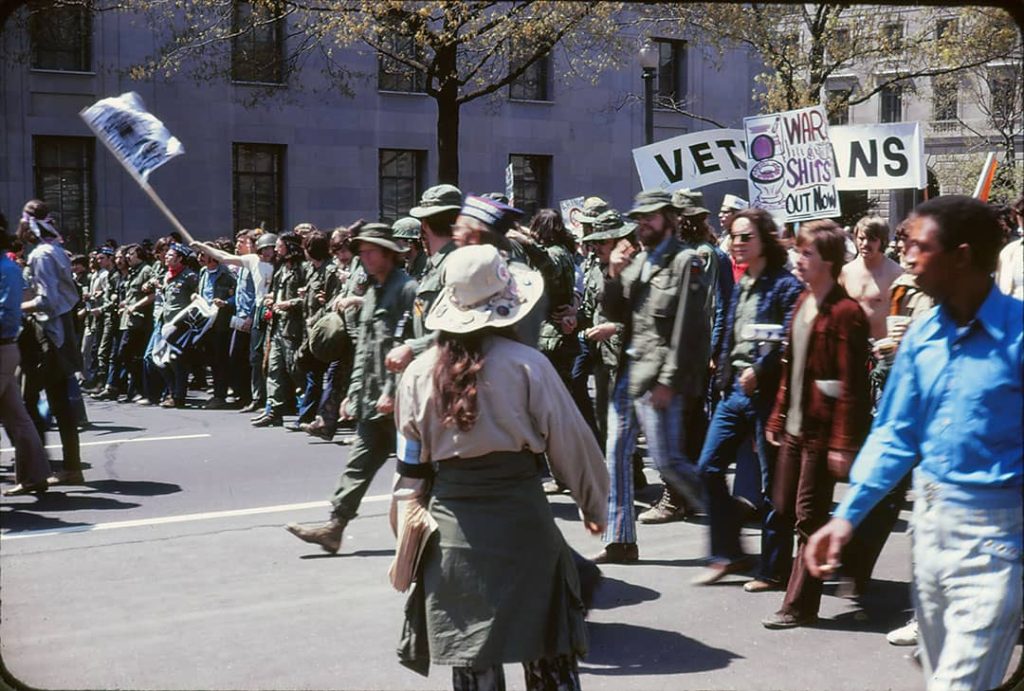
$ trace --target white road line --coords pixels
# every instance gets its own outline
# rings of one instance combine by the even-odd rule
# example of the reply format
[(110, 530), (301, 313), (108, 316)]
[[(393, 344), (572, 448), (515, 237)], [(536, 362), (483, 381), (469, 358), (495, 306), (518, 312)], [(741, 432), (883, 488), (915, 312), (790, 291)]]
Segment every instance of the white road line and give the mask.
[[(19, 532), (15, 534), (8, 532), (0, 534), (0, 541), (4, 541), (72, 533), (87, 532), (201, 521), (293, 511), (325, 507), (330, 503), (326, 501), (310, 502), (214, 512), (210, 512), (111, 522), (45, 530)], [(391, 494), (364, 497), (361, 503), (377, 502), (390, 500)]]
[[(202, 434), (180, 435), (171, 436), (149, 437), (122, 439), (114, 439), (101, 441), (80, 443), (81, 447), (99, 446), (112, 444), (144, 442), (181, 440), (207, 438), (211, 437), (211, 434), (206, 433)], [(45, 446), (46, 449), (60, 449), (62, 444), (54, 444)], [(12, 447), (7, 448), (0, 448), (0, 452), (12, 452), (16, 450)]]

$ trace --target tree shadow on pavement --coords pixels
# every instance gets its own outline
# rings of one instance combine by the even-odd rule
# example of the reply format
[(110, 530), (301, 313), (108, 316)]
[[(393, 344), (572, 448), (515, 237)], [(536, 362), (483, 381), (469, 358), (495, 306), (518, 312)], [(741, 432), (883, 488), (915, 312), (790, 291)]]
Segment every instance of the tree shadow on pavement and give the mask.
[(661, 593), (649, 588), (606, 576), (600, 581), (594, 596), (594, 600), (591, 606), (592, 610), (607, 610), (619, 607), (630, 606), (660, 598)]
[(134, 496), (156, 496), (176, 493), (182, 491), (181, 486), (176, 484), (150, 481), (132, 481), (108, 479), (104, 480), (89, 481), (87, 486), (102, 494), (112, 494)]
[(580, 668), (581, 672), (599, 676), (640, 675), (666, 675), (705, 672), (726, 667), (741, 656), (728, 650), (712, 647), (674, 631), (668, 631), (622, 623), (589, 623), (590, 649)]

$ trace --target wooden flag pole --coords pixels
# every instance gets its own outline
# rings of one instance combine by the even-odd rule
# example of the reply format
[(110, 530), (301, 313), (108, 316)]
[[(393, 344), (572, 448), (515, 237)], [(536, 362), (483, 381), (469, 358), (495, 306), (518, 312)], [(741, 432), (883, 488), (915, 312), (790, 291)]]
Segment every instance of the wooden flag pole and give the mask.
[(989, 196), (994, 179), (994, 175), (998, 164), (995, 153), (989, 153), (983, 167), (975, 190), (973, 196), (982, 201), (987, 201)]
[(187, 244), (191, 244), (195, 240), (173, 213), (166, 205), (156, 192), (135, 168), (116, 150), (110, 144), (104, 135), (95, 128), (86, 119), (86, 123), (108, 149), (143, 190), (163, 213), (181, 235)]

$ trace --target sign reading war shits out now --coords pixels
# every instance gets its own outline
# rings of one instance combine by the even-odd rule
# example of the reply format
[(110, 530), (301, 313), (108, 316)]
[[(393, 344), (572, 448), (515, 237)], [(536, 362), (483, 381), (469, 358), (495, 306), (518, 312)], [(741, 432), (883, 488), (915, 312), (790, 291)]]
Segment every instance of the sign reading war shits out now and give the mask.
[(788, 222), (833, 217), (840, 215), (839, 198), (836, 188), (835, 168), (825, 108), (821, 105), (806, 108), (744, 119), (748, 159), (747, 178), (751, 205), (765, 209), (777, 216), (784, 216)]

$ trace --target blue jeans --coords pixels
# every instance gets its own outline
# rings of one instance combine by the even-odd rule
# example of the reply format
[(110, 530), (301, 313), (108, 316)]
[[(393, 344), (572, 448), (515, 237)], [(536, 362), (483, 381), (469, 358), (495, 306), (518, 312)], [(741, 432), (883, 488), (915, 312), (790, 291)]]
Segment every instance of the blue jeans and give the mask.
[(679, 394), (674, 395), (668, 408), (657, 409), (650, 403), (651, 391), (634, 400), (628, 393), (628, 364), (622, 370), (614, 388), (608, 414), (608, 433), (606, 458), (610, 479), (607, 527), (603, 537), (606, 543), (627, 543), (636, 541), (632, 460), (641, 424), (648, 444), (648, 452), (663, 480), (692, 506), (703, 506), (702, 491), (695, 466), (685, 453), (684, 444), (683, 415), (684, 397)]
[(1001, 684), (1019, 636), (1022, 612), (1022, 506), (994, 508), (983, 503), (971, 506), (949, 500), (944, 496), (947, 486), (931, 481), (918, 470), (914, 478), (916, 496), (912, 521), (913, 595), (928, 689), (993, 689)]
[(712, 418), (698, 465), (707, 495), (710, 527), (710, 554), (712, 561), (731, 562), (743, 556), (740, 540), (742, 517), (739, 507), (728, 490), (725, 473), (736, 460), (741, 444), (753, 434), (759, 460), (761, 497), (765, 510), (762, 532), (759, 579), (779, 583), (785, 582), (791, 569), (793, 541), (791, 522), (783, 519), (772, 506), (770, 496), (777, 449), (765, 440), (765, 426), (774, 400), (764, 400), (756, 391), (753, 397), (747, 396), (737, 382), (724, 400), (719, 403)]

